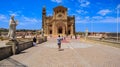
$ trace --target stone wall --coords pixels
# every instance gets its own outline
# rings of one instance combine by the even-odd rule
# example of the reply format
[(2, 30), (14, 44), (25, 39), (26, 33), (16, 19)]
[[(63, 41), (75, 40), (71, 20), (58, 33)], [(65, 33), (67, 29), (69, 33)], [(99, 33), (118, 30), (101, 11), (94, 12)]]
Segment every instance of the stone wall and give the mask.
[(10, 56), (13, 55), (12, 50), (12, 46), (8, 46), (4, 47), (0, 47), (0, 60), (1, 60)]
[(25, 42), (18, 45), (16, 51), (18, 53), (24, 50), (33, 46), (32, 41), (28, 41), (30, 42)]
[(47, 41), (47, 36), (40, 38), (37, 39), (37, 43), (39, 44)]

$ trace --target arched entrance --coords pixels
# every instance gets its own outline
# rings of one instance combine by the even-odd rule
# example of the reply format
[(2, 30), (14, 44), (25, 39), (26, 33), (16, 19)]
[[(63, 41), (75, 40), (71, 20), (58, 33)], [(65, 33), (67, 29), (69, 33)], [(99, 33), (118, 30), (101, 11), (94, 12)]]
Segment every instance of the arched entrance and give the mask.
[(66, 30), (65, 28), (66, 28), (64, 23), (62, 22), (60, 22), (56, 24), (56, 33), (57, 35), (60, 34), (64, 35)]
[(52, 34), (52, 30), (50, 30), (49, 33)]
[(58, 30), (58, 34), (62, 34), (63, 32), (63, 31), (62, 27), (59, 27)]
[(72, 34), (70, 32), (72, 31), (68, 30), (68, 35)]

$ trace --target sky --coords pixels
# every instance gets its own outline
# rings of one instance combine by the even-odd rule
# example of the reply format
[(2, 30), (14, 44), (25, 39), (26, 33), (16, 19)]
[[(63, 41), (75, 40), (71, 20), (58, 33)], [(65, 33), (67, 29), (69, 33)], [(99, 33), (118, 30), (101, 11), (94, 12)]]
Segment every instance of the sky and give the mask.
[(47, 16), (52, 16), (53, 14), (53, 8), (57, 7), (57, 6), (61, 5), (67, 8), (68, 8), (68, 16), (72, 16), (75, 15), (75, 28), (77, 32), (85, 32), (85, 31), (87, 28), (89, 32), (115, 32), (119, 31), (120, 33), (120, 0), (1, 0), (0, 3), (0, 28), (9, 28), (9, 24), (10, 16), (13, 15), (15, 16), (15, 20), (19, 21), (18, 22), (17, 29), (25, 29), (40, 30), (42, 27), (42, 9), (45, 5), (46, 8)]

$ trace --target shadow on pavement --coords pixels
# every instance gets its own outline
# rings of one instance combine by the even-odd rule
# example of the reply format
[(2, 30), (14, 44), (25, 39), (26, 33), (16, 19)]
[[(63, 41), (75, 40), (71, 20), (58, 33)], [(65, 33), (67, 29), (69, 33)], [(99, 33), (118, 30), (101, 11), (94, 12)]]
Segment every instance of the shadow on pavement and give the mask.
[(17, 55), (27, 53), (27, 52), (22, 51), (22, 52), (15, 54)]
[(0, 62), (0, 67), (29, 67), (25, 65), (11, 58), (6, 58), (8, 59), (5, 59), (1, 61)]
[(64, 51), (64, 49), (60, 49), (59, 51)]

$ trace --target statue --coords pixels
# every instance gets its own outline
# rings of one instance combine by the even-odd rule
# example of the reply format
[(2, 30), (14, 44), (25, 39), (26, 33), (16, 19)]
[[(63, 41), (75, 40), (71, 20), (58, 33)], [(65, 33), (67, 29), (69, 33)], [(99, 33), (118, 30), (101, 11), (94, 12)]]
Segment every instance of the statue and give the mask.
[(87, 39), (88, 35), (88, 29), (86, 29), (85, 36), (85, 41)]
[(18, 23), (18, 22), (14, 20), (14, 16), (11, 16), (11, 18), (9, 24), (9, 31), (8, 36), (10, 39), (11, 40), (16, 40), (16, 27)]
[(41, 31), (42, 37), (44, 36), (44, 32), (42, 27)]

